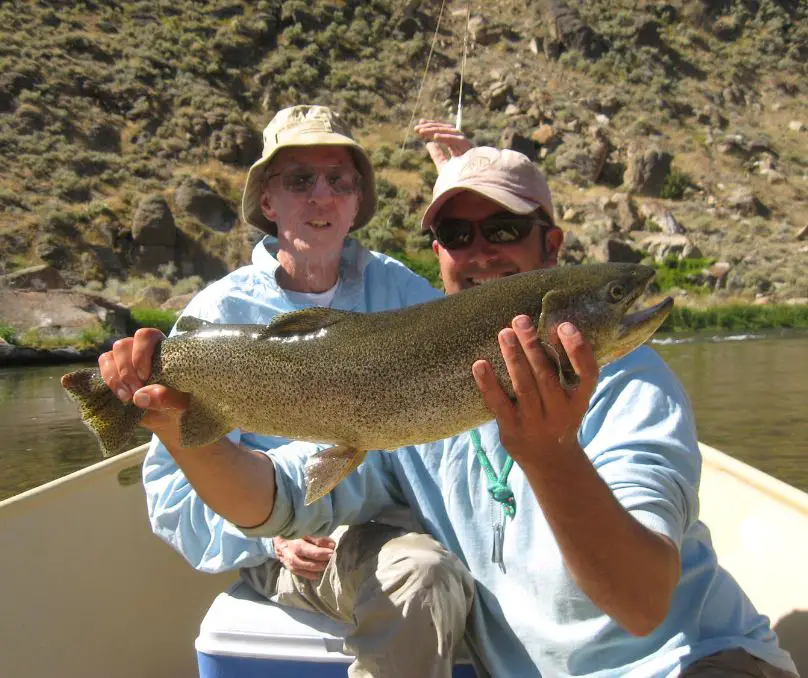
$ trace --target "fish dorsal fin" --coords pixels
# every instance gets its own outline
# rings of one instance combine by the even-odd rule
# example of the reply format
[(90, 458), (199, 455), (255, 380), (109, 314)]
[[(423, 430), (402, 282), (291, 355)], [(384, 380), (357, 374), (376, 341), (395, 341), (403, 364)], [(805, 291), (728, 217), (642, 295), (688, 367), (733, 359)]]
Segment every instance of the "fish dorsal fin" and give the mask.
[(214, 324), (208, 321), (189, 315), (188, 316), (184, 316), (179, 319), (176, 325), (176, 330), (179, 332), (184, 332), (195, 331)]
[(354, 312), (338, 310), (321, 307), (313, 307), (306, 309), (285, 313), (278, 316), (260, 333), (259, 338), (284, 337), (313, 333), (359, 314)]

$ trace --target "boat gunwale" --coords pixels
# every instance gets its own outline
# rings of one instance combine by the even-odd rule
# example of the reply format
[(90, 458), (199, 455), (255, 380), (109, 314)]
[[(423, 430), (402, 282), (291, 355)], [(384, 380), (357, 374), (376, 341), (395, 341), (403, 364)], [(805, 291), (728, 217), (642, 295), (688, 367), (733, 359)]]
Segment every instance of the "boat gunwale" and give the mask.
[(777, 501), (785, 504), (808, 517), (808, 494), (789, 484), (748, 464), (704, 443), (699, 442), (699, 447), (702, 453), (704, 463), (712, 467), (717, 471), (725, 473), (754, 488)]
[(86, 482), (92, 482), (100, 476), (106, 476), (119, 473), (123, 470), (141, 464), (148, 450), (149, 443), (145, 443), (132, 449), (110, 458), (99, 461), (88, 466), (25, 491), (0, 501), (0, 510), (9, 509), (13, 507), (24, 508), (25, 504), (36, 499), (41, 499), (44, 494), (53, 490), (58, 490), (70, 483), (72, 489), (77, 489), (76, 483), (82, 485)]

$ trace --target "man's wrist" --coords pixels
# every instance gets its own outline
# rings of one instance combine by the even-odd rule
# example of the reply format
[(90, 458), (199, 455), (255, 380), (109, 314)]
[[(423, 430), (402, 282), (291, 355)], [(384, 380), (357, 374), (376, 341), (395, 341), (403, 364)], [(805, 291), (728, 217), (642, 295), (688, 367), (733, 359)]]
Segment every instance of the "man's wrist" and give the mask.
[(562, 438), (551, 440), (541, 445), (530, 454), (517, 456), (511, 455), (524, 471), (543, 471), (549, 467), (556, 467), (560, 461), (570, 461), (572, 457), (585, 454), (578, 441), (576, 433)]

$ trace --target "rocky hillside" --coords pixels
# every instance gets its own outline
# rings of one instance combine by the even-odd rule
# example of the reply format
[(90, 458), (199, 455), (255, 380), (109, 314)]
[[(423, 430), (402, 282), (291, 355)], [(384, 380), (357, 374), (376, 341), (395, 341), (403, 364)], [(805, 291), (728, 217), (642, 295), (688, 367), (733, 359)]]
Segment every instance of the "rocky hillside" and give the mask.
[(474, 4), (466, 32), (466, 2), (446, 3), (423, 91), (417, 97), (442, 4), (434, 0), (277, 0), (16, 1), (0, 4), (0, 157), (0, 285), (26, 278), (25, 268), (46, 264), (58, 270), (67, 286), (132, 303), (134, 280), (144, 277), (154, 286), (180, 284), (186, 293), (245, 261), (256, 234), (239, 220), (240, 191), (249, 163), (260, 154), (260, 130), (278, 107), (305, 102), (332, 105), (351, 121), (370, 150), (380, 175), (380, 211), (360, 237), (376, 248), (400, 252), (406, 260), (422, 266), (430, 257), (415, 227), (436, 174), (422, 148), (406, 131), (418, 103), (417, 116), (455, 119), (465, 35), (469, 50), (465, 73), (463, 128), (475, 142), (509, 146), (531, 155), (550, 178), (561, 223), (568, 233), (567, 261), (655, 258), (662, 266), (686, 272), (674, 280), (694, 297), (704, 290), (750, 299), (784, 301), (808, 297), (808, 236), (805, 209), (808, 192), (808, 4), (795, 0), (677, 0), (663, 3), (640, 0), (494, 0)]

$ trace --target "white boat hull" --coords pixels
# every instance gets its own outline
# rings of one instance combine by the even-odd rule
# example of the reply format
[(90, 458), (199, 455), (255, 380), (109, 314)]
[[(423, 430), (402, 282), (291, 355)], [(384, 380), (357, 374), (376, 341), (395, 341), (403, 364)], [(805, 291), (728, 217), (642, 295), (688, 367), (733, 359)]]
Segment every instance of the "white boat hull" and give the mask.
[(57, 675), (61, 678), (178, 678), (196, 675), (194, 641), (199, 629), (199, 623), (214, 597), (235, 579), (235, 574), (210, 576), (194, 572), (184, 560), (152, 534), (147, 517), (142, 483), (120, 486), (118, 472), (140, 464), (147, 447), (143, 446), (0, 503), (0, 579), (3, 588), (0, 621), (0, 677), (35, 678)]

